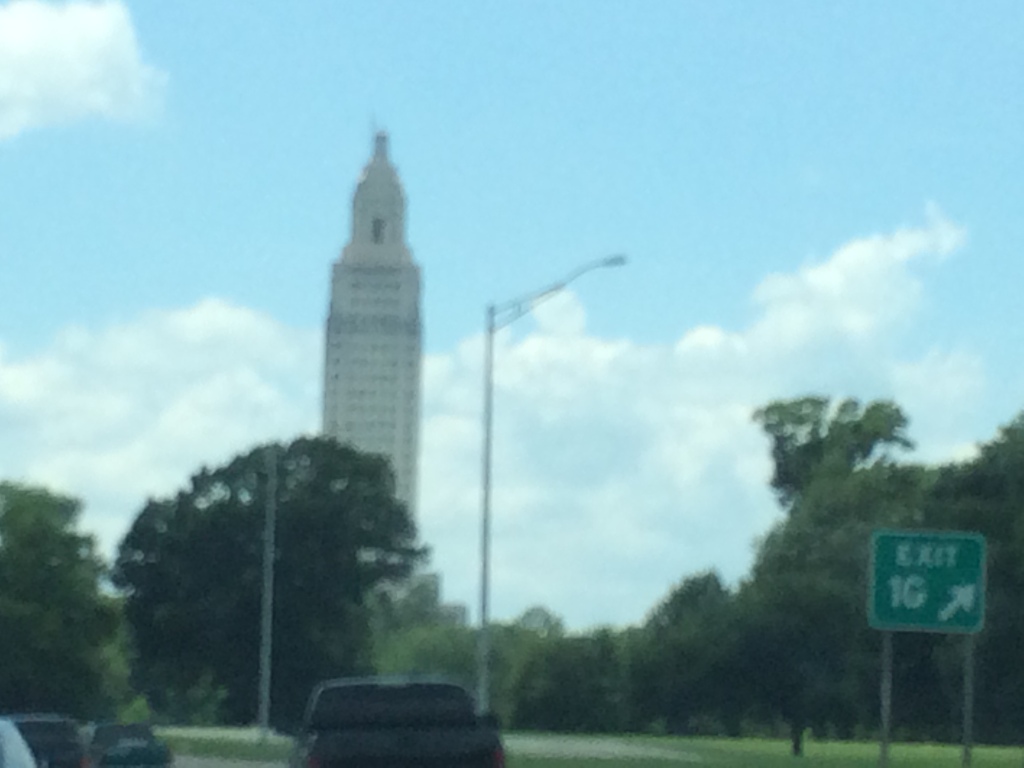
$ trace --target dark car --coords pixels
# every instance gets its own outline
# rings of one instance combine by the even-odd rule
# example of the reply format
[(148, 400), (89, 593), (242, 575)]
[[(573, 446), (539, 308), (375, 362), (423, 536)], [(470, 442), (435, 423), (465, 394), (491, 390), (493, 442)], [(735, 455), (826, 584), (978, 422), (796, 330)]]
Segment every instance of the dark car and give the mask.
[(88, 753), (92, 768), (120, 768), (130, 766), (134, 768), (168, 768), (173, 762), (173, 757), (168, 745), (156, 736), (149, 725), (142, 723), (121, 724), (115, 723), (101, 723), (94, 726), (88, 746)]
[(8, 716), (19, 731), (32, 752), (39, 768), (88, 768), (88, 762), (84, 743), (79, 734), (78, 724), (72, 718), (56, 714), (19, 714)]
[(473, 699), (462, 686), (439, 679), (416, 677), (342, 679), (325, 681), (315, 688), (310, 698), (301, 732), (295, 742), (290, 768), (345, 768), (350, 765), (371, 768), (504, 768), (504, 754), (496, 720), (491, 717), (476, 715)]
[(10, 719), (0, 717), (0, 768), (37, 768), (37, 764), (31, 750), (18, 729)]

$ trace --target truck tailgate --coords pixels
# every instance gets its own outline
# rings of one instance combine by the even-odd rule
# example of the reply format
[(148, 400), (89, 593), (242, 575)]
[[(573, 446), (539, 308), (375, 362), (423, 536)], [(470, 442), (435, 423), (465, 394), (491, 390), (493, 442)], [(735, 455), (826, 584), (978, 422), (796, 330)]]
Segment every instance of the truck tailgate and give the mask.
[(502, 764), (500, 741), (496, 733), (486, 729), (441, 727), (382, 727), (320, 733), (309, 746), (310, 754), (314, 756), (307, 768), (500, 768)]

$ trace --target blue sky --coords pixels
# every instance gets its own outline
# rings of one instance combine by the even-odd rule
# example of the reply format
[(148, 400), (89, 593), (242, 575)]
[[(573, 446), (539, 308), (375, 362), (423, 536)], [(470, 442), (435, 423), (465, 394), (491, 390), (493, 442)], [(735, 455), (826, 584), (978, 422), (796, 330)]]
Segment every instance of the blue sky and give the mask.
[(895, 398), (909, 412), (921, 460), (963, 457), (1021, 410), (1024, 370), (1019, 357), (1024, 109), (1024, 6), (1017, 2), (774, 2), (304, 2), (46, 3), (0, 1), (0, 476), (57, 486), (86, 500), (84, 523), (110, 552), (147, 495), (171, 493), (202, 463), (218, 463), (264, 439), (289, 437), (318, 428), (320, 356), (330, 265), (347, 239), (353, 186), (370, 153), (374, 127), (385, 129), (408, 197), (408, 240), (423, 270), (426, 352), (421, 526), (451, 598), (476, 605), (481, 331), (484, 306), (553, 283), (579, 264), (611, 253), (628, 253), (628, 267), (593, 274), (501, 337), (497, 362), (495, 612), (501, 619), (541, 602), (576, 626), (637, 622), (685, 574), (714, 566), (734, 583), (749, 567), (753, 542), (779, 514), (767, 490), (768, 452), (748, 414), (770, 399), (808, 394)]

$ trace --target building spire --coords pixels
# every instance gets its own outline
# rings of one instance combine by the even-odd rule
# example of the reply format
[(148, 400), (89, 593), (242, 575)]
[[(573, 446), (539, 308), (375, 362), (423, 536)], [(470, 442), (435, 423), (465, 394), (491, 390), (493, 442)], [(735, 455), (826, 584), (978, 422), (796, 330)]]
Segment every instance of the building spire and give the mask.
[(352, 237), (343, 252), (343, 258), (386, 260), (406, 262), (411, 258), (405, 243), (405, 204), (404, 193), (396, 171), (388, 156), (388, 133), (379, 128), (374, 135), (373, 155), (365, 166), (353, 197), (352, 218)]
[(388, 137), (386, 131), (380, 130), (375, 133), (374, 156), (374, 160), (388, 161)]

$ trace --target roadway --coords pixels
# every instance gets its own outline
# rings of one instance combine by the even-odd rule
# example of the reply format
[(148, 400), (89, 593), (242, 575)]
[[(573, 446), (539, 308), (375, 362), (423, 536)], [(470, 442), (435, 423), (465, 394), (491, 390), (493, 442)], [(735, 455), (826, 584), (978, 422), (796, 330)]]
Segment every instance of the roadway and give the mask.
[[(512, 734), (502, 737), (508, 754), (539, 758), (571, 758), (595, 760), (624, 760), (659, 759), (668, 761), (688, 763), (698, 763), (703, 761), (699, 755), (649, 744), (636, 743), (624, 738), (535, 734)], [(181, 755), (175, 758), (175, 768), (251, 768), (282, 768), (284, 762), (264, 762), (232, 760)]]

